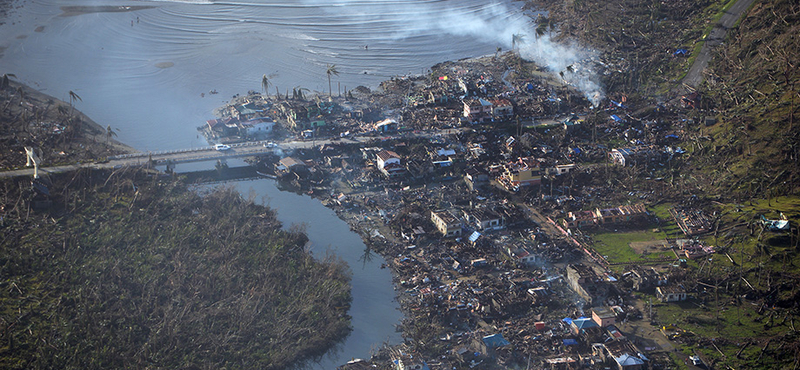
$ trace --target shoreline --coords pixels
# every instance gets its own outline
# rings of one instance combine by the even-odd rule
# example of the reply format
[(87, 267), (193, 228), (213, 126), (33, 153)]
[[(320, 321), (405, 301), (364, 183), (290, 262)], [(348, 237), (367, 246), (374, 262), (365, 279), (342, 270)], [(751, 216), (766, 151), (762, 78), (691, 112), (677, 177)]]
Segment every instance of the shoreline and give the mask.
[[(38, 149), (42, 160), (45, 166), (56, 166), (66, 164), (91, 162), (105, 158), (111, 155), (136, 152), (135, 148), (116, 140), (114, 128), (102, 126), (69, 103), (37, 90), (30, 86), (16, 81), (8, 77), (8, 87), (0, 91), (5, 99), (0, 115), (4, 125), (0, 139), (4, 149), (0, 153), (0, 167), (8, 170), (24, 167), (26, 157), (22, 146), (30, 146)], [(76, 95), (76, 102), (81, 99)]]

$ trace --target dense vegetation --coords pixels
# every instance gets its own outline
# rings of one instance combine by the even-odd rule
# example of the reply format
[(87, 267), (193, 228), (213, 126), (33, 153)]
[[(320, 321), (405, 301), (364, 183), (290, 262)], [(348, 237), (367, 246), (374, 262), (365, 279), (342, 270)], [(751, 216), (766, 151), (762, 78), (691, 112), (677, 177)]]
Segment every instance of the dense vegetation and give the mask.
[(54, 178), (50, 188), (53, 204), (47, 210), (32, 210), (27, 199), (32, 196), (29, 179), (1, 182), (0, 299), (0, 368), (201, 368), (284, 369), (302, 357), (320, 354), (349, 332), (349, 277), (344, 263), (330, 258), (317, 262), (303, 248), (308, 239), (299, 227), (284, 231), (272, 210), (242, 199), (233, 189), (215, 189), (202, 196), (170, 178), (159, 178), (143, 172), (122, 170), (114, 172), (81, 171)]

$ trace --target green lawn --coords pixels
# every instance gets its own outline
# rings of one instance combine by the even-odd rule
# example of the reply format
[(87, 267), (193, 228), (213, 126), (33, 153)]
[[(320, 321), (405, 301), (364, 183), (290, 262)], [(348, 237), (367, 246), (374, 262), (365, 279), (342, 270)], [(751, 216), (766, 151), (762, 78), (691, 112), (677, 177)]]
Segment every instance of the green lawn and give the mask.
[(618, 232), (601, 231), (592, 235), (594, 241), (593, 246), (596, 251), (607, 258), (608, 262), (622, 262), (637, 261), (643, 258), (657, 258), (670, 257), (675, 255), (670, 251), (665, 251), (658, 253), (654, 253), (643, 256), (630, 247), (630, 242), (655, 241), (666, 239), (666, 234), (659, 229), (650, 229), (648, 230), (642, 230)]

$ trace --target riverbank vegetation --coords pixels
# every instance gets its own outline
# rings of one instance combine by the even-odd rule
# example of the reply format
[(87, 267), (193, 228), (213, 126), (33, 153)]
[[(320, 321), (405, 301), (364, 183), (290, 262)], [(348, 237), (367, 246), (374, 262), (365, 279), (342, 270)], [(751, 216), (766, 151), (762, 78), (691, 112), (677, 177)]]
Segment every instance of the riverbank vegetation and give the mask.
[[(302, 248), (308, 240), (300, 227), (283, 228), (272, 210), (244, 199), (231, 188), (215, 188), (199, 194), (174, 179), (141, 171), (122, 169), (113, 172), (84, 170), (38, 181), (48, 187), (50, 196), (43, 202), (40, 188), (37, 203), (27, 201), (34, 194), (29, 179), (6, 180), (0, 183), (2, 206), (0, 255), (0, 367), (8, 369), (55, 368), (174, 368), (285, 369), (304, 357), (320, 355), (349, 332), (349, 275), (344, 263), (330, 256), (316, 260)], [(48, 205), (49, 209), (34, 209), (34, 205)]]

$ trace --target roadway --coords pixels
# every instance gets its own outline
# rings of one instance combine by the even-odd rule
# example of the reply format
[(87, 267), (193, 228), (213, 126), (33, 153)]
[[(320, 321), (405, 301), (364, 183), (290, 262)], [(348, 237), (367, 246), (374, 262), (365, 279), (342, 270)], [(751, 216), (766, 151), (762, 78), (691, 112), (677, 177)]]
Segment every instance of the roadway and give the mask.
[[(295, 149), (308, 148), (318, 145), (330, 143), (332, 140), (291, 141), (276, 143), (274, 147), (265, 147), (263, 141), (232, 144), (228, 150), (217, 150), (212, 146), (200, 148), (168, 151), (142, 152), (125, 154), (109, 157), (107, 161), (69, 164), (56, 166), (39, 167), (39, 172), (44, 173), (59, 173), (68, 172), (83, 168), (102, 169), (120, 168), (128, 166), (139, 166), (146, 165), (151, 160), (157, 165), (223, 160), (257, 156), (272, 153), (279, 149), (285, 151), (290, 151)], [(0, 178), (5, 178), (21, 176), (31, 176), (35, 173), (33, 167), (14, 170), (0, 171)], [(357, 143), (357, 141), (345, 139), (336, 142)]]
[[(316, 146), (334, 143), (341, 144), (366, 144), (374, 140), (379, 140), (383, 137), (390, 138), (432, 137), (443, 134), (453, 134), (465, 128), (457, 128), (419, 132), (412, 132), (382, 136), (356, 136), (349, 138), (295, 140), (278, 142), (272, 147), (265, 147), (265, 143), (270, 141), (256, 141), (231, 144), (228, 150), (216, 150), (214, 146), (210, 146), (198, 148), (163, 151), (128, 153), (109, 157), (107, 161), (70, 164), (56, 166), (40, 167), (39, 171), (46, 173), (60, 173), (73, 171), (81, 168), (104, 169), (146, 165), (151, 160), (157, 165), (176, 164), (194, 162), (214, 161), (256, 156), (272, 153), (276, 151), (290, 152), (297, 149), (309, 149)], [(35, 173), (33, 168), (26, 168), (22, 169), (0, 171), (0, 178), (5, 178), (21, 176), (31, 176)]]
[(703, 80), (703, 73), (712, 57), (712, 50), (721, 44), (726, 37), (728, 30), (734, 26), (752, 4), (755, 0), (738, 0), (735, 4), (730, 7), (721, 17), (708, 36), (693, 64), (682, 81), (682, 86), (688, 86), (692, 88), (697, 88)]

